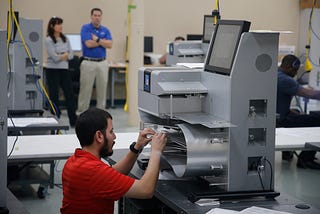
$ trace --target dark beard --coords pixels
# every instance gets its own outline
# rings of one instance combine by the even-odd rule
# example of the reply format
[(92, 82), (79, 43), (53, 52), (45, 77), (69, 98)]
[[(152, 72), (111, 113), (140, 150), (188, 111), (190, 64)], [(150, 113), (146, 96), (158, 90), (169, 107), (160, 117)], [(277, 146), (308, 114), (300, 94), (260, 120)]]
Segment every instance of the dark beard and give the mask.
[(113, 149), (112, 152), (108, 152), (109, 148), (108, 149), (107, 139), (104, 135), (104, 143), (101, 149), (100, 150), (99, 154), (101, 158), (106, 158), (112, 155), (113, 153)]

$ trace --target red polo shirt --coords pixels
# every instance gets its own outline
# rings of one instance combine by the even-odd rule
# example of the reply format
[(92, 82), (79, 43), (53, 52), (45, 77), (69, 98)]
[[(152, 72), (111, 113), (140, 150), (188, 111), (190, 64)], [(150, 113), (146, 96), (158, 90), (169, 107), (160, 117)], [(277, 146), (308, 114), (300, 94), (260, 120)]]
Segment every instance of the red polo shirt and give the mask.
[(68, 159), (64, 167), (62, 175), (63, 195), (62, 208), (59, 210), (64, 214), (75, 213), (79, 214), (80, 213), (113, 213), (114, 209), (114, 202), (123, 196), (130, 188), (134, 184), (134, 179), (118, 172), (116, 170), (104, 163), (99, 159), (90, 153), (76, 148), (74, 155)]

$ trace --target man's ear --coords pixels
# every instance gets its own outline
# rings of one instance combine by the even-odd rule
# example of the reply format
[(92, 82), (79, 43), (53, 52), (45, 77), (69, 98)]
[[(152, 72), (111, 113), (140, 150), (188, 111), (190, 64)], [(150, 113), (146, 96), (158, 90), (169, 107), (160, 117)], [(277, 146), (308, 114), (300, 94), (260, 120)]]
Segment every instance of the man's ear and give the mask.
[(103, 143), (104, 142), (104, 138), (103, 134), (99, 129), (97, 132), (96, 130), (95, 136), (94, 136), (96, 141), (100, 143)]

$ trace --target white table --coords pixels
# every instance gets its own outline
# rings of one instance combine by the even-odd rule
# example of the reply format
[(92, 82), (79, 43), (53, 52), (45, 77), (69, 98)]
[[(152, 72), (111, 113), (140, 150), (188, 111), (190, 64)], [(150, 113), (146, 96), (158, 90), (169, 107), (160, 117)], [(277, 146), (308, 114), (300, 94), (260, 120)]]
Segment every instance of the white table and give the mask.
[[(67, 134), (65, 135), (43, 135), (23, 136), (19, 136), (12, 154), (8, 159), (8, 164), (15, 163), (33, 162), (42, 163), (51, 163), (50, 170), (49, 178), (48, 180), (51, 188), (53, 187), (54, 171), (54, 164), (52, 164), (53, 160), (65, 159), (69, 158), (74, 153), (75, 149), (81, 147), (79, 142), (75, 134)], [(320, 127), (314, 128), (277, 128), (276, 133), (275, 150), (303, 150), (309, 148), (305, 148), (305, 143), (312, 142), (320, 142)], [(131, 143), (137, 140), (138, 132), (133, 132), (129, 133), (116, 133), (117, 137), (115, 141), (114, 150), (121, 149), (128, 149)], [(11, 150), (16, 137), (12, 136), (8, 136), (8, 155)]]
[[(45, 135), (23, 136), (19, 136), (13, 152), (11, 156), (8, 160), (8, 162), (16, 160), (33, 159), (44, 159), (49, 160), (66, 159), (73, 154), (75, 149), (81, 147), (79, 142), (75, 134), (68, 134), (64, 135)], [(276, 133), (275, 150), (305, 150), (305, 143), (310, 142), (320, 142), (320, 127), (316, 127), (312, 128), (277, 128)], [(137, 140), (138, 132), (129, 132), (127, 133), (116, 133), (117, 137), (115, 141), (114, 149), (128, 149), (131, 143)], [(8, 138), (8, 144), (7, 148), (9, 153), (12, 147), (15, 137), (10, 135)]]
[(39, 131), (51, 131), (64, 130), (68, 130), (70, 125), (61, 123), (60, 121), (53, 117), (13, 117), (7, 119), (8, 129), (9, 136), (10, 135), (21, 135), (21, 132), (32, 132), (36, 133)]
[[(66, 159), (74, 153), (75, 149), (81, 147), (79, 142), (75, 134), (67, 134), (65, 135), (43, 135), (23, 136), (19, 136), (14, 149), (11, 155), (8, 159), (8, 163), (28, 161), (49, 161), (61, 159)], [(320, 142), (320, 127), (313, 128), (277, 128), (276, 131), (275, 150), (282, 151), (282, 150), (289, 151), (311, 149), (309, 148), (305, 148), (305, 144), (311, 142)], [(114, 150), (119, 149), (128, 149), (131, 143), (136, 140), (138, 136), (138, 132), (130, 132), (128, 133), (116, 133), (117, 137), (115, 141)], [(16, 137), (12, 136), (8, 136), (8, 155), (11, 150)]]
[(309, 127), (307, 128), (277, 128), (276, 131), (276, 139), (275, 146), (276, 150), (292, 151), (297, 150), (305, 150), (305, 143), (312, 142), (320, 142), (320, 127)]
[[(74, 152), (76, 148), (81, 148), (80, 144), (75, 134), (68, 134), (64, 135), (37, 135), (23, 136), (19, 136), (17, 141), (13, 152), (9, 158), (8, 162), (16, 161), (31, 160), (51, 160), (66, 159), (71, 156)], [(128, 149), (131, 143), (137, 140), (138, 134), (136, 131), (131, 133), (117, 133), (116, 135), (117, 137), (115, 141), (114, 149)], [(11, 150), (16, 137), (10, 135), (8, 138), (8, 147), (7, 145), (8, 155)]]
[[(15, 145), (12, 153), (8, 159), (8, 165), (14, 165), (21, 164), (19, 165), (40, 164), (50, 164), (50, 172), (49, 174), (39, 167), (31, 167), (27, 168), (23, 167), (18, 179), (11, 180), (14, 182), (25, 183), (29, 184), (40, 183), (46, 189), (48, 184), (52, 189), (54, 185), (54, 160), (67, 159), (74, 153), (75, 149), (81, 147), (79, 142), (75, 134), (67, 134), (65, 135), (37, 135), (19, 136)], [(130, 144), (137, 139), (139, 133), (118, 133), (114, 149), (128, 149)], [(8, 140), (7, 153), (9, 154), (13, 146), (16, 137), (9, 135)]]

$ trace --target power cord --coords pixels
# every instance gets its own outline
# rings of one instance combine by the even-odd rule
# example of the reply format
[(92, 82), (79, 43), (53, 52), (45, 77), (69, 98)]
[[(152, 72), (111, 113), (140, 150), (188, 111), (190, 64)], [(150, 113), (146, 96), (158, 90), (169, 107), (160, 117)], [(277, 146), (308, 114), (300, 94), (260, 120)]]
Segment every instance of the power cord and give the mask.
[(265, 188), (262, 180), (261, 171), (265, 170), (265, 168), (262, 164), (262, 161), (266, 161), (268, 164), (270, 168), (270, 178), (269, 187), (269, 191), (272, 191), (273, 177), (273, 168), (270, 161), (266, 158), (265, 157), (261, 157), (258, 162), (258, 164), (257, 168), (258, 174), (262, 189), (263, 189), (264, 192), (265, 190)]
[[(14, 137), (16, 137), (13, 144), (9, 154), (7, 157), (8, 160), (9, 158), (12, 154), (14, 149), (19, 136), (18, 135), (17, 133), (16, 136)], [(13, 126), (14, 130), (15, 129), (15, 125), (13, 121), (12, 117), (10, 117), (10, 121), (12, 122)]]
[(261, 162), (263, 158), (264, 157), (261, 157), (258, 162), (257, 169), (258, 174), (260, 183), (263, 191), (265, 191), (265, 188), (262, 180), (261, 171), (264, 170), (264, 167), (262, 167), (262, 162)]

